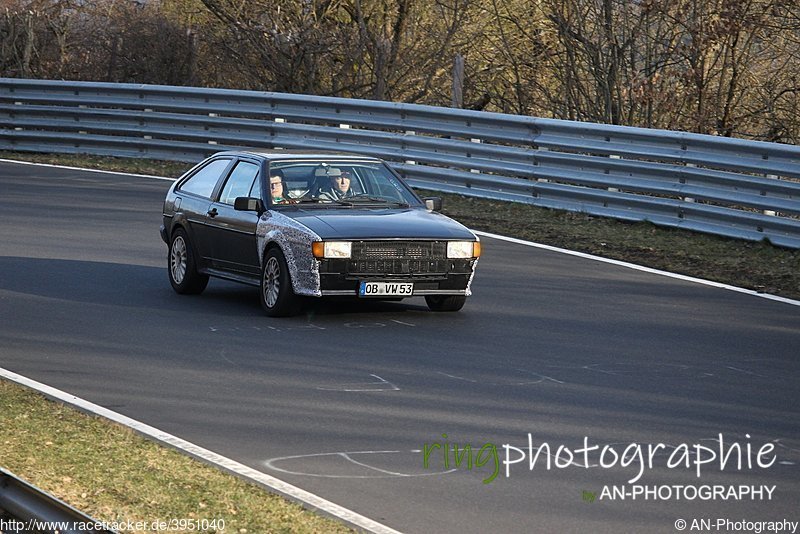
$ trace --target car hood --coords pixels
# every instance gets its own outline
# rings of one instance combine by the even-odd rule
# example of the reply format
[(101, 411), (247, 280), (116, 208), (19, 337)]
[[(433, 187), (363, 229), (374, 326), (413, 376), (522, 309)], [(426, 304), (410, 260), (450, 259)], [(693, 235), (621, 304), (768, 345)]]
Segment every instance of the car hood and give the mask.
[(302, 209), (281, 211), (283, 214), (306, 226), (324, 239), (392, 239), (396, 238), (429, 239), (456, 239), (475, 240), (474, 234), (461, 224), (441, 214), (421, 209), (387, 209), (330, 208), (326, 209)]

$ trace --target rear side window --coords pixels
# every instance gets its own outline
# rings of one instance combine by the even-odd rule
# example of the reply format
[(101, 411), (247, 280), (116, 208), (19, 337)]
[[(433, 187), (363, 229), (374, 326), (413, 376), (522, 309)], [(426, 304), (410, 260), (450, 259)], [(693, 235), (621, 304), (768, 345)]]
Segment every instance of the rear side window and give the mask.
[(258, 174), (259, 167), (254, 164), (246, 162), (239, 162), (231, 173), (224, 186), (220, 196), (220, 202), (232, 205), (237, 197), (261, 197), (260, 192), (256, 186), (257, 185), (256, 178)]
[(218, 159), (212, 161), (198, 171), (187, 181), (180, 186), (180, 190), (189, 193), (198, 195), (207, 198), (211, 198), (215, 187), (221, 175), (230, 163), (230, 159)]

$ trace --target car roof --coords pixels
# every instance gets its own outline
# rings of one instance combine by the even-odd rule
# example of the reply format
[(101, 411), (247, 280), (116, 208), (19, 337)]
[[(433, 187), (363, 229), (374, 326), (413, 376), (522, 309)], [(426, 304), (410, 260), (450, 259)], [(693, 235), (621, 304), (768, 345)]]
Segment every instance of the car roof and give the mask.
[(294, 159), (301, 160), (316, 159), (357, 160), (381, 161), (380, 159), (370, 156), (340, 152), (289, 150), (237, 150), (217, 153), (215, 156), (229, 155), (230, 156), (253, 156), (262, 158), (268, 161)]

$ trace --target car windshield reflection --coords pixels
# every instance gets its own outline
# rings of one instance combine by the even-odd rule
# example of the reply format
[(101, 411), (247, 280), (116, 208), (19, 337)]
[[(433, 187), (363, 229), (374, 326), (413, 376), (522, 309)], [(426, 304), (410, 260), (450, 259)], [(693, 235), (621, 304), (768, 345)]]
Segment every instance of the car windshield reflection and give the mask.
[(384, 164), (373, 162), (343, 161), (279, 161), (271, 162), (269, 170), (272, 205), (296, 204), (330, 206), (380, 206), (405, 207), (422, 205), (420, 201)]

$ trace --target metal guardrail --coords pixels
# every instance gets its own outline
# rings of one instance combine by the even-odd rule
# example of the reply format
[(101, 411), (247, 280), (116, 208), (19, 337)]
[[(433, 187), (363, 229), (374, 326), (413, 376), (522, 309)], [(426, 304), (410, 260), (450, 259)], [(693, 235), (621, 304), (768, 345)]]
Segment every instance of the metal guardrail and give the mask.
[(105, 529), (100, 523), (63, 502), (24, 481), (0, 467), (0, 518), (10, 516), (8, 519), (2, 519), (3, 527), (0, 532), (37, 532), (66, 534), (101, 533), (114, 533), (114, 531)]
[(263, 92), (146, 85), (12, 79), (0, 78), (0, 149), (24, 151), (79, 153), (192, 161), (219, 150), (237, 148), (306, 149), (354, 152), (384, 158), (414, 186), (487, 198), (519, 202), (633, 221), (642, 221), (750, 240), (769, 239), (773, 244), (800, 249), (800, 147), (686, 133), (547, 119), (407, 104)]

